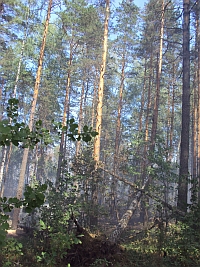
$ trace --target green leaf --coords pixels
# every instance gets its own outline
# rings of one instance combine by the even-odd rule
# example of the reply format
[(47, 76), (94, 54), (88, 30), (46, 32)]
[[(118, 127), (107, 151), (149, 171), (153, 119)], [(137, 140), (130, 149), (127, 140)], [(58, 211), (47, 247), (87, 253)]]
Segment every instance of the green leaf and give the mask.
[(91, 141), (92, 138), (91, 137), (88, 133), (87, 135), (83, 136), (83, 141), (87, 142)]
[(98, 135), (98, 132), (94, 131), (93, 131), (90, 133), (92, 137), (94, 137)]
[(84, 133), (85, 132), (88, 132), (88, 126), (86, 124), (83, 128)]

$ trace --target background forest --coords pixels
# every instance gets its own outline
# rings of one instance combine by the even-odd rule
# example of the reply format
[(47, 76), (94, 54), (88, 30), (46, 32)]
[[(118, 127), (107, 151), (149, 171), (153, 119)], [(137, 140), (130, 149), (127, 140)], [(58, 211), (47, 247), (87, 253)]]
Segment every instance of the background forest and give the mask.
[[(199, 224), (200, 126), (200, 0), (182, 1), (148, 0), (142, 10), (131, 0), (114, 1), (54, 0), (43, 1), (27, 0), (0, 0), (0, 139), (1, 147), (0, 180), (2, 215), (7, 211), (12, 211), (10, 218), (12, 230), (20, 226), (28, 230), (35, 229), (34, 238), (27, 239), (32, 232), (20, 243), (14, 239), (7, 240), (0, 256), (1, 266), (26, 266), (31, 262), (36, 266), (200, 266)], [(86, 261), (82, 258), (85, 251), (79, 249), (91, 245), (95, 247), (103, 242), (106, 252), (93, 254), (88, 252)], [(25, 216), (14, 198), (20, 200), (25, 197), (32, 203), (30, 216)], [(123, 242), (128, 251), (124, 252), (117, 242)], [(96, 240), (101, 232), (107, 235)], [(13, 207), (9, 206), (13, 200)]]

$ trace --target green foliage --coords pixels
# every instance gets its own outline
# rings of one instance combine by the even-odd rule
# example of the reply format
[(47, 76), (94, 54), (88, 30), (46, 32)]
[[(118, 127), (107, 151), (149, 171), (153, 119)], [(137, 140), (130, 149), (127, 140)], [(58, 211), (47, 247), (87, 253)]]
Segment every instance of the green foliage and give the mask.
[(47, 188), (47, 185), (43, 184), (45, 185), (39, 185), (34, 188), (27, 186), (25, 191), (24, 194), (24, 199), (22, 200), (17, 199), (19, 198), (5, 198), (7, 197), (0, 198), (0, 247), (3, 247), (5, 244), (6, 235), (9, 228), (9, 224), (7, 222), (9, 216), (5, 214), (5, 212), (9, 212), (13, 210), (15, 208), (25, 207), (26, 212), (31, 212), (37, 207), (41, 206), (44, 202), (45, 196), (44, 194)]
[(29, 127), (24, 123), (22, 122), (17, 122), (18, 112), (18, 106), (19, 102), (17, 99), (13, 98), (8, 100), (7, 114), (8, 118), (4, 120), (0, 121), (0, 145), (3, 146), (9, 146), (10, 144), (11, 143), (17, 146), (21, 145), (24, 148), (28, 147), (33, 148), (36, 144), (42, 140), (43, 140), (44, 144), (46, 145), (52, 142), (49, 131), (47, 129), (40, 127), (42, 126), (42, 122), (40, 120), (36, 122), (35, 129), (35, 131), (30, 131)]
[(4, 246), (1, 251), (1, 255), (3, 258), (2, 265), (0, 266), (5, 267), (9, 267), (16, 266), (17, 263), (19, 267), (20, 266), (21, 266), (18, 261), (20, 257), (21, 256), (23, 255), (22, 248), (23, 250), (23, 246), (22, 243), (19, 242), (13, 238), (8, 238), (10, 239), (7, 239)]
[(61, 122), (57, 123), (56, 123), (53, 121), (52, 121), (54, 125), (54, 129), (61, 137), (62, 132), (66, 133), (69, 138), (69, 140), (74, 141), (78, 141), (83, 140), (84, 142), (88, 142), (92, 140), (92, 137), (94, 137), (99, 134), (97, 133), (99, 132), (93, 131), (92, 127), (88, 127), (86, 124), (83, 128), (83, 132), (79, 133), (78, 130), (78, 125), (73, 118), (68, 120), (67, 121), (67, 125), (63, 127)]
[[(77, 236), (74, 232), (72, 228), (72, 222), (71, 218), (72, 214), (77, 214), (77, 206), (78, 205), (74, 204), (75, 194), (74, 187), (68, 184), (69, 180), (67, 178), (65, 184), (64, 180), (60, 186), (59, 190), (54, 188), (50, 182), (49, 184), (46, 196), (46, 200), (48, 204), (40, 207), (39, 212), (38, 221), (39, 219), (40, 230), (36, 230), (35, 235), (36, 241), (38, 245), (43, 247), (43, 251), (39, 253), (36, 257), (38, 262), (44, 263), (46, 266), (58, 264), (67, 254), (67, 250), (70, 249), (73, 244), (79, 244), (81, 243), (80, 239), (81, 235)], [(42, 231), (43, 235), (40, 235)]]

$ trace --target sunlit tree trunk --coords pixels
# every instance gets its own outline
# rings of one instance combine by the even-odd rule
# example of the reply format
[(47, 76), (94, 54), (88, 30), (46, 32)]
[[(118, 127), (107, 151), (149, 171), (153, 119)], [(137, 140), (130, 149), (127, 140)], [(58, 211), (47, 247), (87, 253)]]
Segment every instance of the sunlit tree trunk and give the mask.
[[(45, 24), (42, 43), (38, 62), (38, 67), (37, 71), (35, 84), (34, 89), (33, 97), (30, 115), (29, 124), (29, 128), (32, 132), (34, 122), (34, 118), (35, 114), (36, 106), (38, 95), (40, 81), (42, 68), (42, 64), (44, 55), (44, 52), (46, 41), (50, 17), (52, 5), (52, 0), (49, 0), (47, 15), (45, 23)], [(17, 197), (18, 199), (22, 198), (23, 194), (24, 184), (25, 174), (27, 162), (28, 158), (29, 148), (25, 148), (24, 150), (19, 179), (17, 191)], [(15, 229), (17, 228), (18, 219), (19, 213), (19, 209), (15, 209), (13, 215), (12, 228)]]
[(102, 117), (103, 100), (104, 86), (104, 77), (106, 66), (107, 52), (108, 32), (109, 15), (110, 11), (110, 0), (106, 0), (106, 12), (104, 26), (104, 32), (103, 47), (102, 62), (100, 72), (100, 77), (98, 91), (98, 102), (97, 106), (96, 123), (96, 132), (98, 132), (98, 134), (95, 138), (94, 143), (94, 159), (97, 163), (98, 164), (100, 157), (100, 141), (101, 137)]
[[(100, 76), (99, 81), (97, 102), (96, 121), (96, 131), (99, 134), (95, 137), (94, 144), (93, 156), (95, 161), (95, 169), (99, 168), (98, 167), (98, 163), (100, 158), (100, 141), (101, 137), (102, 117), (103, 102), (104, 84), (104, 77), (106, 66), (107, 53), (108, 31), (109, 16), (110, 8), (110, 0), (106, 0), (106, 10), (104, 26), (104, 32), (103, 47), (102, 62), (100, 72)], [(92, 187), (92, 204), (93, 214), (90, 219), (91, 221), (91, 225), (95, 227), (98, 223), (98, 211), (97, 207), (98, 201), (98, 187), (97, 178), (93, 176)], [(96, 208), (96, 212), (94, 212), (95, 210)]]
[(190, 130), (189, 132), (190, 120), (190, 52), (189, 48), (190, 44), (190, 0), (184, 0), (183, 3), (183, 72), (182, 107), (182, 120), (181, 141), (180, 164), (179, 180), (178, 189), (178, 198), (177, 207), (181, 210), (187, 212), (187, 201), (188, 181), (187, 183), (188, 178), (188, 174), (189, 144), (189, 138)]

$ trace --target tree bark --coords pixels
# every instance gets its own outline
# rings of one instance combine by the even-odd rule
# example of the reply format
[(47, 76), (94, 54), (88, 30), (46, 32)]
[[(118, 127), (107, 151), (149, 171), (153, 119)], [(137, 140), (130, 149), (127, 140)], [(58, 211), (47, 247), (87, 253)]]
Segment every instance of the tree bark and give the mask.
[(178, 198), (177, 207), (181, 210), (185, 212), (187, 211), (187, 202), (188, 180), (188, 174), (189, 145), (189, 138), (190, 116), (190, 52), (189, 48), (190, 42), (190, 0), (184, 0), (183, 3), (183, 74), (182, 97), (182, 121), (181, 142), (180, 165), (179, 177), (178, 190)]
[[(53, 0), (49, 0), (47, 15), (45, 25), (43, 36), (43, 37), (38, 63), (38, 67), (37, 71), (33, 97), (31, 110), (29, 122), (29, 128), (32, 132), (34, 122), (34, 118), (36, 107), (37, 100), (38, 96), (39, 87), (41, 75), (44, 52), (49, 23), (52, 5)], [(17, 199), (21, 199), (23, 195), (24, 183), (26, 167), (28, 158), (29, 148), (25, 148), (24, 150), (19, 179), (17, 191)], [(20, 209), (15, 209), (13, 214), (12, 227), (14, 229), (18, 228), (17, 227), (19, 213)]]
[(100, 71), (100, 75), (98, 91), (98, 102), (97, 106), (96, 123), (96, 132), (98, 132), (98, 134), (95, 138), (94, 143), (94, 159), (98, 165), (98, 163), (100, 158), (100, 140), (101, 136), (102, 118), (103, 99), (104, 89), (104, 77), (106, 66), (107, 52), (108, 32), (109, 15), (110, 11), (110, 0), (106, 0), (106, 12), (104, 26), (104, 32), (103, 49), (102, 62)]
[(162, 68), (162, 56), (163, 44), (164, 26), (164, 21), (165, 9), (164, 0), (162, 0), (162, 6), (161, 17), (160, 36), (159, 53), (158, 57), (158, 61), (156, 83), (156, 93), (154, 106), (152, 127), (151, 132), (151, 151), (153, 151), (155, 146), (156, 136), (158, 120), (158, 113), (160, 97), (160, 83)]

